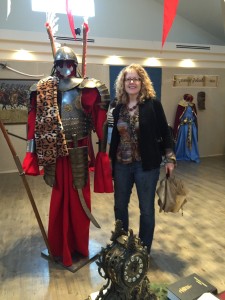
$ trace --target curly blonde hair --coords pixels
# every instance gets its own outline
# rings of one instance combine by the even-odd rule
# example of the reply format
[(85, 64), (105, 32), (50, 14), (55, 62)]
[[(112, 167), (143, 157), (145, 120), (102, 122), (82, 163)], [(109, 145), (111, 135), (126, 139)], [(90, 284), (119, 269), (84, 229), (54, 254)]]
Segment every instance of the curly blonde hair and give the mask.
[(150, 78), (145, 70), (141, 65), (137, 64), (130, 64), (130, 65), (123, 68), (120, 72), (115, 82), (115, 87), (116, 93), (117, 103), (127, 104), (129, 99), (128, 98), (128, 94), (126, 93), (124, 85), (125, 79), (126, 74), (131, 71), (135, 71), (138, 75), (141, 80), (141, 89), (138, 96), (138, 102), (142, 103), (148, 98), (154, 98), (156, 95), (153, 85), (153, 84)]

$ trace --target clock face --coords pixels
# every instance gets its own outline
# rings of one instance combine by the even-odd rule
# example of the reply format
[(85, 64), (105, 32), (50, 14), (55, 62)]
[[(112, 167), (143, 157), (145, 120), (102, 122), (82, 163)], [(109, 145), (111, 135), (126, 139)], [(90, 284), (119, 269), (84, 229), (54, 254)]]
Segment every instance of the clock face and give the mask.
[(130, 286), (134, 286), (136, 285), (142, 280), (146, 273), (148, 265), (145, 258), (142, 254), (133, 254), (126, 260), (124, 264), (123, 275), (123, 280), (126, 285)]

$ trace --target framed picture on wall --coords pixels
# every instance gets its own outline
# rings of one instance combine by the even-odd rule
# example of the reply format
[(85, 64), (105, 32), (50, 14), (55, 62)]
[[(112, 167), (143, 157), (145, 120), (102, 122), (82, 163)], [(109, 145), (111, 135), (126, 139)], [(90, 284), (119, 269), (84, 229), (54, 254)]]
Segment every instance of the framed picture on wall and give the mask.
[(29, 100), (30, 90), (31, 85), (37, 82), (37, 80), (9, 79), (0, 79), (0, 117), (1, 121), (5, 124), (23, 124), (27, 122)]

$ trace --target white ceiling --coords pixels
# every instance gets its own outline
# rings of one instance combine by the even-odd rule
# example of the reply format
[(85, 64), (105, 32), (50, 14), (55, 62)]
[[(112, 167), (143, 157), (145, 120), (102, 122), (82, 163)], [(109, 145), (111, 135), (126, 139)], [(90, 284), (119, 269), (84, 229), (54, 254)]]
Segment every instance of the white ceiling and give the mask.
[[(169, 67), (180, 66), (180, 61), (191, 57), (195, 62), (195, 67), (221, 68), (225, 68), (224, 8), (225, 4), (224, 0), (179, 0), (177, 15), (162, 52), (161, 45), (161, 40), (162, 20), (164, 0), (116, 0), (112, 1), (96, 0), (98, 16), (90, 20), (91, 34), (95, 39), (95, 43), (90, 43), (88, 47), (88, 55), (89, 63), (102, 64), (112, 64), (107, 60), (112, 55), (123, 58), (123, 61), (112, 62), (115, 64), (130, 64), (134, 60), (141, 64), (149, 64), (146, 60), (150, 57), (156, 57), (160, 59), (160, 63), (162, 67)], [(28, 2), (31, 0), (23, 0), (23, 8), (19, 0), (12, 0), (12, 12), (6, 21), (6, 6), (4, 4), (5, 10), (0, 9), (0, 61), (23, 60), (17, 57), (18, 51), (22, 47), (34, 55), (28, 59), (43, 62), (47, 62), (52, 61), (51, 51), (49, 51), (49, 42), (46, 36), (46, 31), (44, 26), (45, 20), (45, 14), (32, 14)], [(68, 21), (66, 17), (61, 15), (59, 21), (61, 30), (58, 36), (70, 36)], [(77, 53), (81, 58), (82, 48), (82, 43), (77, 43), (76, 48)], [(73, 47), (75, 42), (68, 40), (67, 45)], [(127, 8), (130, 14), (124, 14)], [(201, 48), (190, 48), (198, 45)], [(6, 4), (7, 0), (0, 0), (2, 2)], [(124, 22), (126, 15), (128, 18)], [(78, 22), (75, 27), (79, 27)], [(102, 26), (102, 24), (107, 24), (107, 26)]]
[[(211, 34), (225, 43), (225, 29), (224, 31), (225, 25), (225, 0), (179, 0), (178, 10), (177, 11), (177, 15), (178, 15)], [(164, 0), (154, 0), (163, 5)], [(176, 23), (176, 18), (175, 21)]]

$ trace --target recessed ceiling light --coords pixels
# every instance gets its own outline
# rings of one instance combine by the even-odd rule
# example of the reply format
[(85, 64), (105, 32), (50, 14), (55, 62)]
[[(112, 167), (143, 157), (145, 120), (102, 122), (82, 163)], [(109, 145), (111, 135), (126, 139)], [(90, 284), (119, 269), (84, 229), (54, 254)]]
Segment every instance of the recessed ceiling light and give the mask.
[(13, 58), (19, 60), (34, 60), (34, 55), (27, 51), (27, 50), (22, 49), (17, 51), (13, 54)]
[(189, 59), (185, 59), (181, 61), (179, 65), (181, 67), (185, 67), (190, 68), (191, 67), (195, 67), (195, 64), (193, 60)]

